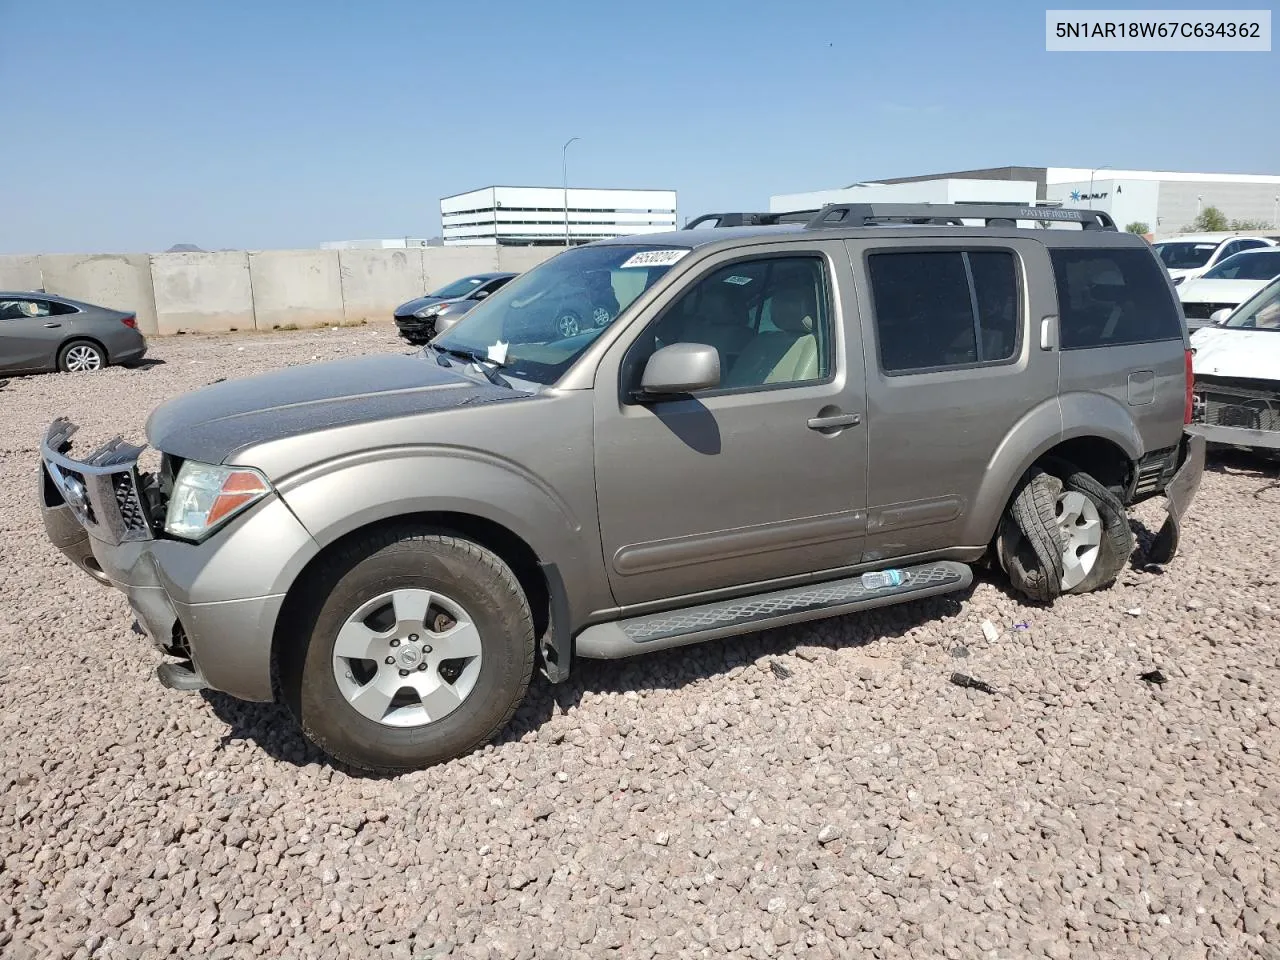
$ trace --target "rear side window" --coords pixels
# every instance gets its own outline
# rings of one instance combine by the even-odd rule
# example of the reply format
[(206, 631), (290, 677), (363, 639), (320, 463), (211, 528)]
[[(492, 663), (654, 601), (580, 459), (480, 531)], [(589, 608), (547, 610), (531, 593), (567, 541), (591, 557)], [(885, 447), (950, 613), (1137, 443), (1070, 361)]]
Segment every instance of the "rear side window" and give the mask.
[(881, 365), (886, 374), (1006, 361), (1015, 356), (1019, 324), (1017, 272), (1013, 254), (1007, 251), (975, 250), (878, 253), (869, 255), (868, 263)]
[(1082, 249), (1050, 249), (1059, 302), (1061, 346), (1064, 350), (1178, 339), (1182, 339), (1182, 329), (1178, 311), (1164, 274), (1156, 260), (1147, 249)]

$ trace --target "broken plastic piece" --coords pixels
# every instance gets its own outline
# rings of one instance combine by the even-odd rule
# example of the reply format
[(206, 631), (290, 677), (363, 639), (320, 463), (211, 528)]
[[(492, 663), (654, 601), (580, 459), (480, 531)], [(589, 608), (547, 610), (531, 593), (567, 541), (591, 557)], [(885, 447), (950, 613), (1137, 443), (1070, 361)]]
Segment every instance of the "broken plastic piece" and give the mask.
[(1156, 685), (1162, 685), (1167, 682), (1167, 678), (1159, 669), (1155, 669), (1140, 675), (1140, 679), (1145, 682)]
[(774, 675), (780, 679), (788, 679), (791, 675), (791, 671), (784, 665), (777, 661), (770, 661), (770, 668)]
[(1017, 631), (1023, 631), (1031, 629), (1029, 623), (1025, 622), (1022, 622), (1014, 624), (1014, 629)]
[(986, 682), (958, 672), (952, 673), (949, 679), (952, 684), (962, 688), (973, 689), (985, 693), (994, 695), (999, 692)]
[(989, 620), (984, 620), (981, 625), (982, 632), (988, 642), (994, 642), (1000, 637), (1000, 630)]

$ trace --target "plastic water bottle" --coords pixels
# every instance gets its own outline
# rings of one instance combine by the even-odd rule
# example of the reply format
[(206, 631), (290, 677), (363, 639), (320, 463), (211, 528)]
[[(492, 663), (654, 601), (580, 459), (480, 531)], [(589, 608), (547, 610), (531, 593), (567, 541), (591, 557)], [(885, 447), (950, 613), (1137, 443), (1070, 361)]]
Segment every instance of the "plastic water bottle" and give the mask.
[(886, 569), (888, 570), (867, 572), (861, 575), (861, 582), (863, 587), (868, 590), (876, 590), (887, 587), (898, 587), (905, 581), (906, 577), (902, 570), (894, 569)]

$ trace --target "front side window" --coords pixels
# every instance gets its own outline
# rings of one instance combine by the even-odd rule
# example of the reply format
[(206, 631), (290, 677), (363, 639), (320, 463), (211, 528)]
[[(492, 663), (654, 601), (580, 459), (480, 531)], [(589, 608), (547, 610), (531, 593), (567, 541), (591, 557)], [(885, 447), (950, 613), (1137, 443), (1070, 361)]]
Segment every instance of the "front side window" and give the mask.
[(1225, 260), (1202, 275), (1202, 279), (1207, 280), (1223, 279), (1228, 280), (1268, 280), (1280, 275), (1280, 251), (1254, 251), (1238, 254)]
[(587, 348), (629, 305), (690, 251), (686, 248), (663, 248), (626, 244), (573, 247), (517, 277), (480, 302), (454, 327), (432, 343), (444, 350), (497, 359), (510, 374), (547, 385), (558, 380)]
[(1060, 248), (1049, 250), (1056, 283), (1060, 320), (1060, 339), (1063, 350), (1178, 339), (1183, 336), (1178, 307), (1169, 289), (1167, 277), (1147, 249)]
[(867, 256), (881, 368), (889, 374), (1006, 361), (1015, 355), (1019, 322), (1017, 270), (1013, 252), (996, 250), (873, 253)]
[(737, 262), (715, 269), (692, 285), (668, 311), (641, 337), (627, 359), (628, 376), (634, 375), (653, 350), (676, 343), (699, 343), (714, 347), (720, 355), (721, 391), (799, 384), (824, 380), (831, 375), (831, 324), (825, 265), (817, 256), (763, 258)]
[(50, 302), (39, 300), (7, 300), (0, 302), (0, 319), (14, 320), (25, 318), (33, 318), (50, 316), (55, 313)]

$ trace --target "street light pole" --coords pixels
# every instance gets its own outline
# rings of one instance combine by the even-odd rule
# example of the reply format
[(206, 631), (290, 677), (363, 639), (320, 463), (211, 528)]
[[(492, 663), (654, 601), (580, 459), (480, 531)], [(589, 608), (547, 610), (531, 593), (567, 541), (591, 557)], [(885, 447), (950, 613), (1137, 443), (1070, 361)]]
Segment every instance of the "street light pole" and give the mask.
[(565, 243), (567, 249), (570, 244), (568, 205), (567, 153), (568, 146), (581, 138), (572, 136), (562, 147), (562, 171), (563, 181), (564, 215)]
[(1089, 209), (1093, 210), (1094, 180), (1094, 176), (1096, 172), (1100, 170), (1109, 169), (1109, 165), (1103, 165), (1099, 167), (1091, 169), (1089, 187)]

